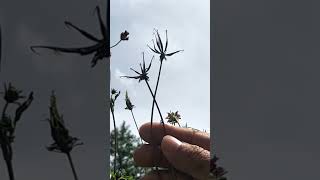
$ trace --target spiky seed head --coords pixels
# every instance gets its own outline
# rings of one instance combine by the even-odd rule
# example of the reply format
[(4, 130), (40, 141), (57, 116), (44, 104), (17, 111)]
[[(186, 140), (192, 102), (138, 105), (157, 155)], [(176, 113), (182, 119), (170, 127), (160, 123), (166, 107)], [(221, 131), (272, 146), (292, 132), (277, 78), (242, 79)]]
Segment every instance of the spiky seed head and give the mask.
[(128, 95), (128, 94), (127, 90), (125, 96), (126, 108), (124, 108), (131, 111), (134, 107), (135, 107), (132, 103)]
[(111, 94), (116, 94), (117, 92), (117, 90), (113, 89), (111, 90)]
[(168, 120), (167, 122), (174, 125), (177, 124), (179, 124), (179, 122), (181, 118), (180, 114), (177, 112), (179, 111), (173, 112), (170, 111), (167, 115), (166, 119), (168, 119)]
[(50, 117), (48, 120), (50, 124), (51, 131), (51, 135), (54, 141), (47, 149), (50, 151), (53, 151), (63, 153), (69, 153), (75, 146), (82, 145), (83, 143), (78, 141), (80, 140), (79, 139), (75, 137), (73, 137), (69, 135), (69, 131), (66, 127), (64, 123), (63, 116), (59, 114), (57, 107), (56, 98), (54, 93), (53, 91), (51, 96), (50, 103)]
[(125, 31), (121, 33), (120, 38), (122, 40), (127, 40), (125, 41), (129, 40), (129, 36), (128, 38), (129, 32), (127, 31)]
[(17, 89), (9, 83), (7, 88), (5, 84), (5, 93), (4, 98), (7, 103), (14, 103), (20, 99), (20, 98), (24, 98), (24, 96), (21, 96), (22, 91)]

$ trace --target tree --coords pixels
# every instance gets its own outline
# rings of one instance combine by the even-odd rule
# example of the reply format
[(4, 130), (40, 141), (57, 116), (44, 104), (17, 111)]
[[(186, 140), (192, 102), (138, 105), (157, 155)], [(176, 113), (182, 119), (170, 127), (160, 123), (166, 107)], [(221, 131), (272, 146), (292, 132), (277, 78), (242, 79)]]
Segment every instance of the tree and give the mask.
[[(117, 154), (117, 162), (116, 169), (120, 171), (121, 171), (119, 176), (125, 177), (128, 177), (124, 179), (139, 179), (144, 173), (144, 169), (140, 167), (134, 165), (133, 154), (134, 151), (140, 144), (139, 138), (134, 135), (130, 130), (128, 124), (127, 126), (124, 120), (121, 125), (116, 129), (117, 133), (117, 141), (118, 145)], [(115, 150), (113, 145), (115, 140), (115, 134), (113, 129), (111, 132), (111, 139), (110, 143), (111, 147), (110, 152), (111, 159), (114, 159), (114, 150)], [(110, 163), (110, 169), (113, 169), (113, 165), (114, 164)]]

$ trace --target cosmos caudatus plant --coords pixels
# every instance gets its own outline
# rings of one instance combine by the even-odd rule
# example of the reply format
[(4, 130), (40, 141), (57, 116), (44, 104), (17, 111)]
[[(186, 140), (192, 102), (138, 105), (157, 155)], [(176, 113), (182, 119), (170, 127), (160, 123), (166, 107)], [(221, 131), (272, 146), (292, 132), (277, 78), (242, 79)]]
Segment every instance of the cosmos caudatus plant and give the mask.
[(217, 162), (219, 158), (218, 158), (215, 156), (211, 159), (210, 164), (210, 175), (213, 180), (227, 180), (227, 179), (224, 175), (227, 173), (224, 168), (221, 167), (217, 165)]
[[(137, 130), (139, 134), (139, 129), (137, 123), (133, 112), (133, 108), (135, 107), (132, 103), (130, 99), (127, 91), (126, 90), (125, 98), (125, 102), (126, 106), (125, 109), (130, 111), (134, 122)], [(142, 144), (143, 142), (140, 136), (140, 140)]]
[[(94, 67), (97, 63), (98, 61), (111, 56), (109, 46), (108, 38), (107, 29), (104, 23), (103, 22), (100, 10), (100, 9), (97, 5), (96, 10), (100, 27), (100, 29), (102, 36), (100, 39), (89, 33), (71, 23), (72, 22), (65, 21), (65, 25), (70, 28), (72, 28), (79, 32), (85, 37), (90, 40), (94, 42), (95, 44), (90, 46), (75, 48), (67, 48), (52, 46), (32, 46), (30, 47), (32, 51), (36, 53), (35, 49), (43, 48), (52, 50), (56, 52), (70, 53), (74, 53), (79, 54), (83, 56), (87, 55), (94, 54), (94, 55), (91, 61), (91, 67)], [(112, 46), (110, 48), (112, 48), (118, 45), (121, 41), (125, 41), (129, 40), (129, 36), (128, 38), (129, 32), (125, 31), (121, 33), (119, 42)]]
[(56, 97), (53, 91), (50, 100), (50, 105), (49, 109), (50, 113), (50, 118), (46, 120), (48, 120), (50, 125), (51, 132), (51, 136), (54, 141), (51, 145), (46, 148), (50, 151), (66, 154), (73, 172), (74, 178), (75, 180), (79, 180), (72, 160), (71, 153), (74, 147), (84, 144), (81, 142), (79, 142), (79, 139), (75, 137), (70, 136), (69, 134), (69, 130), (66, 128), (64, 120), (62, 115), (59, 114), (57, 106)]
[(179, 122), (181, 118), (181, 116), (178, 112), (178, 111), (175, 112), (171, 112), (167, 113), (167, 117), (166, 118), (168, 123), (169, 123), (175, 126), (175, 124), (178, 124), (180, 128), (181, 126)]
[[(167, 60), (166, 56), (171, 56), (179, 52), (183, 51), (184, 50), (179, 50), (169, 53), (167, 53), (168, 46), (169, 42), (168, 40), (167, 29), (166, 32), (166, 41), (164, 45), (162, 40), (158, 31), (158, 30), (155, 29), (155, 39), (156, 40), (152, 40), (153, 44), (153, 48), (151, 48), (148, 44), (149, 49), (155, 53), (161, 55), (159, 56), (160, 64), (159, 69), (156, 86), (154, 92), (154, 99), (152, 104), (151, 115), (151, 126), (152, 128), (154, 109), (155, 101), (157, 93), (160, 80), (160, 78), (162, 70), (163, 60)], [(157, 47), (156, 49), (155, 42), (153, 41), (156, 41)], [(162, 123), (164, 123), (163, 120)]]
[[(4, 90), (5, 91), (0, 94), (4, 94), (3, 99), (5, 100), (5, 104), (3, 108), (0, 123), (0, 143), (4, 160), (6, 164), (10, 180), (14, 180), (14, 171), (12, 163), (13, 153), (12, 146), (13, 141), (14, 143), (15, 136), (15, 132), (17, 124), (20, 120), (24, 112), (28, 109), (31, 104), (33, 100), (33, 92), (30, 93), (27, 99), (21, 102), (21, 100), (26, 98), (26, 97), (22, 95), (22, 91), (17, 89), (10, 83), (8, 85), (4, 84)], [(12, 106), (15, 110), (14, 116), (10, 116), (8, 110), (9, 106)]]
[[(146, 66), (144, 58), (144, 53), (142, 53), (143, 57), (143, 62), (139, 64), (140, 68), (140, 72), (131, 68), (130, 69), (138, 75), (134, 76), (120, 76), (123, 77), (131, 79), (137, 79), (139, 82), (144, 81), (146, 84), (152, 97), (153, 97), (153, 101), (156, 105), (157, 109), (161, 119), (161, 124), (162, 122), (164, 130), (165, 132), (164, 120), (162, 116), (160, 108), (155, 98), (155, 96), (152, 90), (148, 81), (149, 81), (149, 78), (148, 73), (151, 67), (154, 56), (152, 58), (148, 66)], [(152, 120), (151, 118), (151, 122), (152, 124)]]
[[(117, 162), (117, 149), (118, 151), (117, 136), (116, 121), (115, 117), (114, 112), (115, 103), (120, 94), (120, 91), (118, 91), (114, 89), (111, 90), (110, 103), (110, 110), (112, 114), (114, 129), (115, 136), (115, 140), (114, 149), (115, 147), (114, 154), (114, 163), (113, 168), (114, 166), (113, 172), (116, 176), (118, 175), (117, 170), (117, 166), (116, 168)], [(121, 170), (121, 167), (120, 168)]]

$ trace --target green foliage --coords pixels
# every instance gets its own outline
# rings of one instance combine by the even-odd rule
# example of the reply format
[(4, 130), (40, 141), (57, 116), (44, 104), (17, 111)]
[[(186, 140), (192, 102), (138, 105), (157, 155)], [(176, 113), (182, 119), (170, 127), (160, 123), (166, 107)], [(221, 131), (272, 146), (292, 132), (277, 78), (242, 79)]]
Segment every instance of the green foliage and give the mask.
[[(117, 166), (116, 164), (117, 173), (111, 172), (111, 179), (120, 179), (120, 178), (128, 180), (135, 179), (139, 179), (144, 173), (144, 172), (143, 168), (135, 166), (133, 158), (133, 154), (135, 149), (140, 145), (138, 137), (135, 136), (130, 130), (128, 125), (124, 122), (116, 129), (117, 133), (117, 140), (118, 144), (117, 155)], [(111, 135), (111, 147), (110, 151), (111, 159), (114, 159), (114, 152), (115, 150), (113, 145), (115, 140), (115, 132), (116, 131), (112, 130)], [(113, 169), (113, 164), (111, 162), (110, 166), (110, 169)]]

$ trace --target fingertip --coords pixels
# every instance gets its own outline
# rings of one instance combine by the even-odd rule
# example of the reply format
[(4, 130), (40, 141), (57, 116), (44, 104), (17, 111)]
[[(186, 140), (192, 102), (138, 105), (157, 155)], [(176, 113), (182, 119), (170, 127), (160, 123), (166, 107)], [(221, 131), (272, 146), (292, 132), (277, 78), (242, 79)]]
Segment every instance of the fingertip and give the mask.
[(175, 153), (177, 153), (179, 148), (182, 143), (181, 141), (172, 136), (168, 135), (166, 135), (162, 140), (161, 144), (161, 148), (166, 157), (168, 157), (170, 160), (170, 157), (175, 155)]
[(163, 128), (161, 124), (157, 122), (153, 122), (151, 127), (151, 123), (150, 122), (143, 124), (139, 129), (139, 131), (141, 138), (150, 144), (156, 144), (154, 145), (160, 144), (164, 134), (163, 133)]

